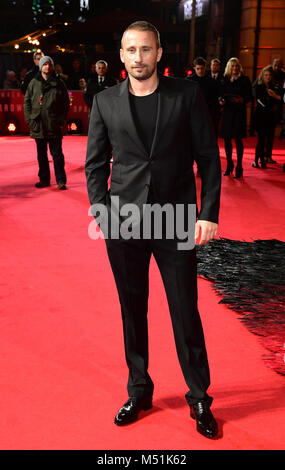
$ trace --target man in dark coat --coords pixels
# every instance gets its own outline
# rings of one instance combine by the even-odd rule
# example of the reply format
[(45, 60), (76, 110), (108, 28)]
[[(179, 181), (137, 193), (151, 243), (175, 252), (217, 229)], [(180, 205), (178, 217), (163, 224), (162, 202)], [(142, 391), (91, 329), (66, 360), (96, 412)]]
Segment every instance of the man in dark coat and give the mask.
[(210, 69), (208, 73), (208, 75), (212, 78), (216, 80), (221, 81), (223, 77), (223, 74), (221, 68), (221, 63), (219, 59), (218, 58), (214, 58), (213, 60), (212, 58), (210, 65)]
[(82, 84), (85, 78), (85, 74), (83, 70), (83, 66), (80, 60), (78, 59), (74, 59), (72, 63), (72, 69), (71, 71), (68, 75), (67, 82), (67, 86), (68, 90), (80, 90), (84, 89)]
[(44, 52), (35, 52), (33, 55), (33, 59), (34, 63), (33, 67), (26, 73), (24, 78), (20, 85), (21, 90), (24, 95), (25, 95), (28, 86), (31, 80), (36, 76), (39, 71), (39, 63), (40, 59), (44, 56)]
[[(108, 227), (109, 214), (115, 216), (119, 213), (119, 226), (111, 224), (111, 236), (106, 239), (107, 250), (119, 294), (123, 323), (126, 359), (129, 370), (128, 389), (129, 398), (116, 415), (114, 424), (121, 426), (136, 420), (141, 410), (152, 408), (153, 383), (148, 371), (148, 332), (147, 321), (150, 257), (154, 256), (161, 272), (169, 304), (178, 356), (185, 380), (190, 390), (186, 394), (191, 416), (196, 422), (198, 432), (209, 438), (217, 435), (217, 424), (210, 409), (212, 398), (206, 393), (210, 383), (208, 362), (202, 326), (197, 306), (197, 280), (194, 232), (196, 227), (196, 240), (203, 244), (216, 236), (219, 210), (220, 186), (220, 165), (219, 152), (206, 103), (198, 85), (187, 80), (161, 76), (157, 72), (157, 63), (163, 55), (158, 32), (154, 26), (144, 21), (138, 21), (129, 26), (123, 34), (120, 55), (129, 77), (121, 83), (95, 95), (90, 118), (86, 163), (85, 167), (88, 191), (93, 213), (100, 224)], [(173, 225), (159, 221), (160, 209), (165, 209), (165, 216), (174, 214), (175, 221), (190, 208), (194, 208), (193, 218), (189, 215), (188, 222), (193, 220), (193, 244), (182, 247), (179, 241), (187, 235), (172, 234)], [(202, 181), (201, 208), (196, 222), (196, 199), (195, 178), (193, 169), (195, 155)], [(145, 227), (146, 215), (150, 208), (158, 210), (150, 232), (145, 236), (139, 236)], [(134, 227), (139, 230), (130, 237), (126, 221), (126, 217), (131, 207), (134, 212)], [(113, 160), (110, 191), (108, 185), (111, 151)], [(182, 217), (176, 229), (184, 229), (184, 221)], [(161, 233), (158, 237), (156, 228), (162, 228)]]
[(108, 88), (117, 84), (117, 80), (108, 74), (108, 66), (107, 62), (103, 60), (99, 60), (95, 64), (91, 64), (91, 74), (87, 82), (86, 86), (84, 90), (84, 99), (90, 110), (91, 110), (93, 101), (94, 95), (102, 91), (107, 88)]
[[(284, 104), (285, 102), (284, 98), (285, 94), (285, 72), (283, 68), (283, 64), (282, 59), (278, 57), (274, 59), (272, 63), (274, 78), (275, 82), (280, 86), (283, 92), (282, 94), (282, 98), (280, 102), (279, 109), (278, 122), (283, 121), (282, 124), (282, 129), (280, 134), (280, 138), (285, 137), (285, 108)], [(276, 163), (271, 157), (270, 162), (272, 163)]]
[(220, 107), (218, 99), (219, 97), (219, 82), (207, 75), (206, 70), (206, 65), (207, 63), (205, 59), (201, 57), (197, 57), (193, 62), (194, 68), (195, 73), (186, 78), (188, 79), (196, 81), (201, 88), (203, 94), (208, 105), (209, 110), (213, 121), (215, 132), (218, 137), (218, 129), (220, 114)]
[(281, 59), (282, 58), (275, 58), (272, 63), (272, 64), (274, 79), (280, 86), (282, 88), (284, 87), (285, 77), (285, 72), (283, 68), (283, 63)]
[(67, 115), (70, 103), (67, 89), (64, 83), (54, 70), (54, 62), (49, 56), (45, 56), (40, 59), (39, 66), (39, 71), (35, 78), (33, 78), (28, 86), (24, 101), (24, 108), (25, 118), (30, 128), (30, 136), (36, 140), (39, 167), (39, 171), (38, 175), (40, 179), (35, 185), (39, 189), (50, 185), (50, 171), (47, 153), (47, 149), (48, 145), (53, 158), (56, 181), (59, 189), (66, 189), (66, 175), (64, 167), (64, 156), (62, 150), (62, 142), (63, 128)]
[(238, 58), (232, 57), (227, 62), (224, 74), (224, 78), (221, 83), (221, 90), (220, 103), (223, 107), (223, 111), (220, 136), (224, 138), (227, 161), (227, 167), (224, 176), (230, 176), (234, 168), (234, 163), (232, 159), (233, 152), (232, 139), (235, 139), (237, 158), (237, 163), (234, 178), (241, 178), (243, 174), (242, 160), (243, 160), (244, 147), (242, 139), (247, 136), (247, 119), (246, 106), (252, 99), (252, 86), (249, 77), (244, 74), (241, 63)]

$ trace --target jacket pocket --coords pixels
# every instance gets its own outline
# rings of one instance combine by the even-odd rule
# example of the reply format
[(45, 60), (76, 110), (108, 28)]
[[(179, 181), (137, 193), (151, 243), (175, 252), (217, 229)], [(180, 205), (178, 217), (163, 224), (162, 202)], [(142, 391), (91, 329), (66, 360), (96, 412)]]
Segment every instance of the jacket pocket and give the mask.
[(33, 120), (30, 120), (29, 125), (30, 129), (32, 132), (37, 133), (40, 131), (40, 124), (39, 120), (35, 119), (31, 119)]
[(58, 132), (60, 125), (59, 120), (57, 116), (58, 115), (52, 114), (48, 116), (48, 120), (47, 124), (48, 131), (53, 132)]

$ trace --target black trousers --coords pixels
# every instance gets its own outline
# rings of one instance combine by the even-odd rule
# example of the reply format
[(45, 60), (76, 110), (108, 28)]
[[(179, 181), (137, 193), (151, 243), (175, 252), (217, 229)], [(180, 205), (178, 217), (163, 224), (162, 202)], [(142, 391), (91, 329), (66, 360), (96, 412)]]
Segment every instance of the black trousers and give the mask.
[(276, 126), (274, 122), (273, 124), (267, 126), (257, 131), (258, 135), (258, 141), (256, 146), (255, 155), (255, 160), (257, 164), (259, 159), (263, 164), (265, 158), (271, 158), (272, 154), (274, 140), (275, 130)]
[[(243, 142), (241, 137), (237, 137), (235, 138), (234, 139), (236, 144), (237, 160), (237, 166), (241, 168), (242, 166), (242, 162), (244, 149)], [(232, 151), (233, 149), (232, 144), (232, 140), (230, 137), (226, 137), (225, 139), (224, 137), (225, 146), (225, 150), (227, 161), (228, 166), (229, 166), (233, 163), (232, 158)]]
[(207, 395), (206, 391), (210, 384), (210, 378), (208, 361), (201, 321), (197, 306), (197, 267), (195, 250), (177, 250), (177, 241), (164, 239), (160, 240), (133, 240), (120, 240), (106, 239), (108, 255), (113, 272), (120, 300), (123, 325), (125, 352), (129, 373), (127, 388), (129, 396), (152, 396), (154, 386), (148, 371), (148, 324), (147, 320), (149, 285), (149, 265), (152, 254), (154, 256), (162, 277), (168, 301), (174, 333), (175, 342), (179, 360), (186, 383), (189, 389), (185, 396), (189, 405), (201, 400), (212, 402), (212, 398)]
[(48, 157), (48, 145), (51, 154), (53, 158), (55, 175), (57, 183), (61, 182), (66, 183), (66, 175), (64, 167), (65, 165), (64, 156), (62, 150), (62, 136), (57, 138), (41, 139), (36, 139), (38, 164), (39, 164), (39, 170), (38, 175), (40, 180), (50, 182), (50, 171)]

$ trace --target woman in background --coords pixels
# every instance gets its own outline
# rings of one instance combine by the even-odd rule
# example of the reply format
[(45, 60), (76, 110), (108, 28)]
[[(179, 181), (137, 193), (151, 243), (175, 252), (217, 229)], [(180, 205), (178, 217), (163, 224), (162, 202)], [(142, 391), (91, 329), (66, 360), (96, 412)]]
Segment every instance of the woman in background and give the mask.
[(221, 128), (221, 137), (224, 138), (227, 161), (227, 167), (224, 175), (229, 175), (233, 172), (234, 166), (232, 155), (232, 139), (235, 140), (237, 155), (237, 163), (235, 173), (235, 178), (240, 178), (243, 174), (242, 161), (244, 148), (242, 139), (246, 136), (246, 104), (252, 100), (252, 90), (251, 83), (248, 77), (244, 75), (243, 70), (238, 58), (234, 57), (227, 62), (224, 74), (224, 78), (221, 82), (221, 95), (219, 100), (223, 108), (223, 112)]
[(253, 93), (256, 99), (256, 106), (253, 118), (253, 125), (258, 135), (258, 140), (255, 152), (255, 160), (252, 165), (254, 168), (266, 168), (266, 161), (269, 163), (275, 163), (272, 159), (272, 152), (274, 140), (275, 129), (279, 119), (282, 94), (282, 89), (279, 84), (275, 82), (272, 66), (268, 65), (267, 67), (263, 68), (257, 80), (253, 86)]

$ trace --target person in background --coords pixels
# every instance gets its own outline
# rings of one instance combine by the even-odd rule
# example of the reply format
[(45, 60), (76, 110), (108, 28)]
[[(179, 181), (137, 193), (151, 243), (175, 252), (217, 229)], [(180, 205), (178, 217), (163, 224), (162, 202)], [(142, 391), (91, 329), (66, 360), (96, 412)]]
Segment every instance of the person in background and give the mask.
[[(279, 84), (283, 91), (280, 106), (279, 113), (279, 117), (278, 121), (282, 121), (282, 127), (281, 132), (279, 137), (280, 139), (285, 138), (285, 105), (284, 107), (285, 99), (285, 71), (283, 68), (283, 63), (282, 59), (279, 57), (274, 59), (272, 63), (273, 73), (274, 78), (275, 82)], [(269, 163), (275, 163), (274, 159), (273, 161)]]
[(274, 140), (275, 129), (279, 119), (279, 110), (283, 91), (279, 83), (274, 81), (274, 74), (272, 66), (270, 65), (262, 69), (257, 81), (253, 86), (253, 91), (256, 101), (256, 106), (253, 117), (253, 128), (257, 131), (258, 137), (255, 153), (255, 160), (252, 165), (252, 166), (259, 169), (259, 159), (261, 164), (261, 168), (266, 168), (266, 162), (271, 163), (275, 163), (272, 159), (272, 152)]
[(6, 72), (6, 76), (3, 83), (3, 89), (19, 89), (20, 85), (20, 84), (17, 78), (15, 71), (11, 70), (7, 70)]
[(59, 76), (64, 82), (66, 85), (68, 80), (68, 75), (64, 74), (62, 66), (59, 64), (55, 64), (55, 68), (54, 66), (56, 72)]
[(20, 85), (24, 79), (26, 74), (28, 71), (27, 67), (26, 66), (22, 66), (24, 67), (21, 67), (19, 75)]
[(193, 64), (195, 73), (186, 78), (189, 80), (192, 80), (198, 83), (204, 96), (207, 103), (214, 127), (216, 135), (218, 137), (218, 130), (220, 107), (218, 99), (220, 90), (218, 82), (209, 76), (206, 72), (206, 67), (207, 63), (205, 59), (201, 57), (199, 57), (194, 60)]
[(272, 65), (273, 73), (273, 77), (275, 82), (279, 83), (280, 86), (283, 87), (285, 80), (285, 72), (283, 68), (283, 64), (282, 59), (278, 57), (273, 60)]
[[(283, 85), (282, 104), (282, 128), (279, 137), (280, 141), (283, 138), (285, 138), (285, 81)], [(285, 163), (283, 169), (283, 171), (285, 167)]]
[(68, 76), (67, 87), (70, 90), (82, 90), (81, 80), (85, 78), (85, 74), (82, 70), (81, 62), (77, 59), (74, 59), (72, 63), (72, 70)]
[(48, 144), (53, 160), (56, 180), (59, 190), (66, 189), (66, 175), (64, 167), (64, 156), (62, 150), (62, 142), (63, 128), (67, 115), (70, 104), (68, 92), (65, 84), (54, 70), (54, 63), (50, 56), (45, 56), (40, 59), (39, 66), (39, 71), (29, 84), (25, 95), (24, 104), (24, 108), (25, 118), (30, 128), (30, 135), (36, 141), (39, 170), (38, 175), (40, 180), (34, 185), (38, 188), (42, 188), (50, 186), (50, 171), (47, 153)]
[(252, 100), (252, 88), (250, 80), (244, 73), (240, 62), (238, 58), (234, 57), (227, 62), (224, 74), (224, 78), (221, 82), (221, 90), (220, 103), (223, 108), (221, 128), (221, 135), (224, 139), (227, 162), (227, 168), (223, 175), (228, 176), (233, 172), (234, 166), (232, 155), (232, 139), (235, 140), (237, 155), (237, 162), (235, 174), (234, 178), (239, 178), (243, 176), (243, 170), (242, 163), (244, 147), (242, 139), (247, 136), (246, 125), (247, 127), (246, 112), (246, 104)]
[(20, 88), (23, 94), (25, 94), (28, 86), (31, 80), (35, 77), (39, 70), (39, 63), (40, 59), (45, 55), (42, 51), (38, 51), (33, 54), (33, 60), (34, 64), (32, 68), (26, 74), (20, 85)]
[[(274, 59), (272, 64), (273, 68), (274, 76), (275, 80), (279, 81), (281, 86), (282, 88), (283, 86), (282, 103), (282, 127), (279, 139), (285, 138), (285, 71), (283, 68), (283, 62), (281, 58), (280, 57)], [(285, 162), (283, 165), (283, 172), (285, 172)]]
[(87, 84), (85, 81), (84, 94), (84, 99), (90, 110), (92, 109), (92, 105), (94, 96), (105, 89), (115, 85), (118, 83), (116, 79), (109, 75), (108, 68), (108, 63), (103, 60), (99, 60), (95, 63), (91, 63), (91, 72)]
[(223, 76), (221, 69), (221, 63), (219, 59), (217, 58), (215, 58), (211, 60), (210, 67), (210, 71), (207, 73), (214, 79), (220, 81), (222, 80)]

